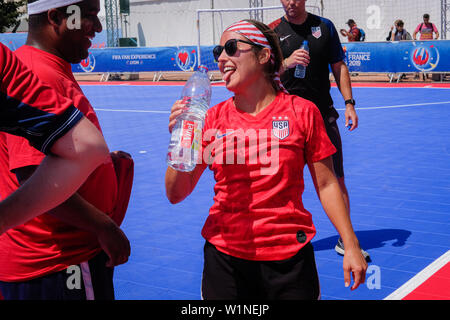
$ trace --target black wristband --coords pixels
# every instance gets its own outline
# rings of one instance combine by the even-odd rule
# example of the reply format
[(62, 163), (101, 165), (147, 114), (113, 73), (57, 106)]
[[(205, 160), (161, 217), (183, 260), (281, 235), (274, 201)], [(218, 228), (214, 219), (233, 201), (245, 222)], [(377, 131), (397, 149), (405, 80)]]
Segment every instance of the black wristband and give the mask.
[(356, 103), (354, 99), (347, 99), (349, 100), (345, 100), (345, 105), (350, 104), (352, 104), (354, 106)]

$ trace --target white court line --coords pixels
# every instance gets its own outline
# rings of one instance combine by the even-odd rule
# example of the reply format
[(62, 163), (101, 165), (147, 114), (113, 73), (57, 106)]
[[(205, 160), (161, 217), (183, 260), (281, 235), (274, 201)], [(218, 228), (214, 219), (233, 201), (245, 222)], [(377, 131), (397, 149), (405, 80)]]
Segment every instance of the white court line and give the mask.
[(395, 291), (383, 299), (385, 300), (400, 300), (419, 287), (423, 283), (444, 266), (450, 262), (450, 250), (449, 250), (439, 258), (432, 263), (403, 285)]
[(170, 114), (170, 111), (166, 111), (150, 110), (142, 110), (124, 109), (112, 109), (98, 108), (94, 108), (95, 111), (101, 111), (120, 112), (125, 112), (144, 113), (153, 113), (166, 114)]
[[(419, 103), (415, 104), (393, 105), (391, 106), (369, 107), (357, 107), (354, 109), (359, 110), (364, 110), (383, 109), (387, 109), (402, 108), (413, 107), (422, 106), (437, 105), (446, 104), (450, 104), (450, 101), (443, 101), (441, 102)], [(339, 109), (335, 109), (338, 110), (345, 110), (345, 108), (341, 108)]]

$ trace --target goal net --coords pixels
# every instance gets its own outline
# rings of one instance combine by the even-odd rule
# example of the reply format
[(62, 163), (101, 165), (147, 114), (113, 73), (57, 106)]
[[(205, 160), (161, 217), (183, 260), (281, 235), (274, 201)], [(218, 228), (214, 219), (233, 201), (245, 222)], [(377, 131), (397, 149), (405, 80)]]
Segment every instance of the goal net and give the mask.
[[(282, 6), (271, 6), (269, 7), (239, 8), (215, 9), (201, 9), (197, 10), (197, 25), (198, 47), (197, 51), (198, 57), (198, 65), (205, 65), (210, 70), (218, 70), (217, 62), (214, 59), (212, 52), (213, 47), (219, 44), (221, 36), (224, 30), (233, 23), (245, 19), (253, 19), (268, 24), (284, 15), (284, 11)], [(307, 6), (307, 11), (321, 16), (321, 9), (317, 6)]]

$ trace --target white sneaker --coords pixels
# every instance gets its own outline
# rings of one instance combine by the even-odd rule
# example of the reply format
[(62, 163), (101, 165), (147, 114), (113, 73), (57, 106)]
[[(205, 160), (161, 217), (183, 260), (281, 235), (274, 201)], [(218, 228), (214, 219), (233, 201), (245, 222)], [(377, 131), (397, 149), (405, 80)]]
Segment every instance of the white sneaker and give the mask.
[[(345, 252), (344, 245), (341, 238), (339, 238), (337, 243), (335, 247), (335, 250), (338, 254), (343, 255), (344, 255)], [(365, 250), (361, 249), (361, 252), (366, 261), (371, 261), (370, 255)]]

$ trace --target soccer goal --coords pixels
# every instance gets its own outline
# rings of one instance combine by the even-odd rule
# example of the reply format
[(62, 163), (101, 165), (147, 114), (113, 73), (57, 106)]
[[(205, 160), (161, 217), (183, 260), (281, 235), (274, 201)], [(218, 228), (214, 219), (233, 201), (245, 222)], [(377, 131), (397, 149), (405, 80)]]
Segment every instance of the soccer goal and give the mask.
[[(219, 44), (221, 35), (226, 28), (233, 23), (245, 19), (253, 19), (268, 24), (284, 15), (284, 11), (282, 6), (272, 6), (268, 7), (238, 8), (214, 9), (197, 9), (197, 18), (198, 46), (197, 50), (198, 58), (198, 65), (203, 65), (207, 66), (209, 70), (218, 70), (217, 61), (215, 61), (211, 51), (215, 45)], [(317, 6), (307, 6), (307, 11), (321, 16), (321, 9)]]

